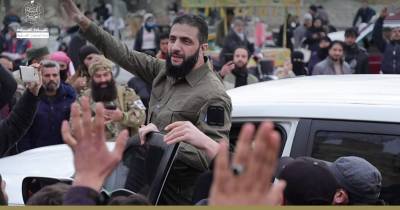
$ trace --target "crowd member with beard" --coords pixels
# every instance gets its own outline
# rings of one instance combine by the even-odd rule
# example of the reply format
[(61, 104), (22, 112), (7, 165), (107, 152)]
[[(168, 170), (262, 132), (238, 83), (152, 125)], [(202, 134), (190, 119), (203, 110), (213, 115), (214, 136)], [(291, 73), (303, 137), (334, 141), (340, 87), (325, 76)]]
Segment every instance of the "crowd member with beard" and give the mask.
[(219, 72), (222, 78), (223, 76), (223, 80), (225, 87), (227, 90), (242, 86), (244, 86), (250, 84), (257, 83), (258, 81), (257, 77), (251, 74), (249, 74), (247, 67), (249, 56), (248, 50), (244, 47), (238, 47), (234, 52), (233, 61), (231, 61), (224, 65), (220, 72)]
[(327, 36), (327, 34), (322, 24), (322, 20), (318, 18), (313, 19), (313, 23), (312, 27), (308, 29), (308, 31), (306, 35), (306, 40), (304, 41), (304, 45), (308, 46), (308, 49), (312, 52), (314, 52), (318, 50), (318, 45), (320, 41), (322, 38)]
[[(139, 77), (152, 84), (152, 92), (149, 105), (148, 125), (139, 130), (139, 135), (142, 141), (145, 141), (145, 135), (152, 131), (162, 130), (171, 123), (178, 121), (189, 121), (197, 127), (214, 141), (218, 141), (223, 138), (228, 139), (231, 123), (231, 113), (232, 107), (230, 97), (226, 94), (225, 89), (219, 77), (209, 66), (205, 54), (208, 48), (207, 40), (208, 36), (208, 26), (203, 18), (193, 15), (183, 15), (176, 18), (172, 25), (169, 37), (168, 56), (166, 62), (135, 51), (130, 51), (126, 46), (98, 27), (81, 13), (72, 0), (64, 0), (63, 5), (69, 17), (71, 17), (79, 24), (84, 36), (104, 53), (106, 57)], [(196, 178), (203, 172), (209, 168), (209, 161), (205, 154), (192, 146), (181, 142), (177, 154), (161, 195), (159, 204), (190, 204)], [(185, 138), (179, 130), (174, 129), (168, 132), (173, 136)]]
[(91, 45), (86, 45), (82, 47), (81, 47), (79, 51), (79, 56), (80, 64), (76, 72), (71, 78), (67, 79), (67, 83), (74, 87), (77, 93), (80, 95), (88, 88), (89, 88), (89, 78), (90, 80), (89, 70), (88, 70), (91, 64), (99, 60), (101, 56), (100, 55), (100, 51), (95, 47)]
[(369, 67), (368, 54), (365, 49), (357, 45), (356, 41), (358, 34), (357, 30), (354, 28), (350, 28), (345, 31), (345, 60), (350, 66), (356, 74), (368, 74), (369, 72)]
[(381, 69), (382, 73), (387, 74), (400, 74), (400, 27), (393, 28), (392, 30), (390, 42), (385, 42), (382, 31), (383, 29), (383, 24), (385, 19), (389, 14), (386, 7), (384, 8), (375, 24), (373, 32), (373, 39), (376, 45), (383, 54), (382, 59)]
[(89, 97), (91, 103), (95, 108), (95, 103), (102, 102), (106, 108), (105, 115), (106, 125), (105, 123), (106, 136), (107, 140), (115, 140), (117, 134), (125, 129), (129, 129), (131, 135), (137, 134), (139, 127), (144, 124), (146, 116), (145, 111), (146, 109), (139, 97), (134, 90), (128, 87), (117, 85), (116, 84), (111, 71), (112, 67), (112, 62), (104, 58), (92, 64), (89, 69), (89, 72), (91, 76), (90, 89), (86, 90), (82, 95)]
[(60, 129), (63, 120), (69, 119), (70, 115), (70, 106), (76, 99), (76, 94), (73, 88), (69, 85), (61, 82), (60, 75), (60, 68), (57, 62), (46, 60), (42, 60), (40, 70), (42, 77), (43, 83), (42, 87), (43, 89), (40, 94), (40, 98), (37, 112), (33, 122), (30, 128), (23, 138), (18, 142), (17, 147), (18, 152), (23, 152), (23, 151), (39, 147), (58, 144), (62, 144), (63, 142)]
[(66, 82), (68, 78), (70, 78), (75, 72), (75, 70), (71, 60), (66, 53), (61, 51), (58, 51), (51, 54), (49, 59), (58, 63), (60, 67), (60, 78), (62, 82)]
[(324, 60), (327, 56), (328, 58), (329, 50), (329, 46), (330, 46), (332, 41), (331, 40), (329, 37), (322, 37), (319, 43), (319, 47), (317, 51), (312, 52), (310, 60), (308, 64), (309, 75), (312, 75), (313, 70), (315, 65), (320, 62)]
[(330, 46), (329, 49), (329, 56), (315, 66), (312, 74), (315, 75), (331, 75), (346, 74), (350, 74), (354, 73), (347, 62), (344, 61), (344, 43), (340, 41), (333, 41)]
[(233, 54), (236, 48), (240, 46), (245, 46), (248, 51), (249, 51), (251, 55), (254, 51), (254, 44), (250, 43), (247, 38), (246, 35), (245, 29), (246, 25), (244, 19), (240, 17), (236, 17), (233, 21), (231, 29), (228, 35), (224, 40), (224, 44), (219, 57), (219, 61), (221, 65), (225, 64), (229, 61), (233, 60)]

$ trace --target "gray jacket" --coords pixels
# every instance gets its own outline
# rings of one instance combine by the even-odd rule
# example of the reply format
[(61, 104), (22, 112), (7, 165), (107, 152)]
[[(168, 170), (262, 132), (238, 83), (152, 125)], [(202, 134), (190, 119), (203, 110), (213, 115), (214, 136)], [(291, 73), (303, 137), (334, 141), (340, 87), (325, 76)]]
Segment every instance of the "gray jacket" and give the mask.
[[(314, 67), (313, 71), (313, 75), (335, 75), (336, 73), (334, 67), (334, 63), (330, 57), (328, 56), (326, 59), (320, 62)], [(352, 74), (354, 73), (350, 66), (347, 62), (343, 61), (342, 62), (342, 74)]]

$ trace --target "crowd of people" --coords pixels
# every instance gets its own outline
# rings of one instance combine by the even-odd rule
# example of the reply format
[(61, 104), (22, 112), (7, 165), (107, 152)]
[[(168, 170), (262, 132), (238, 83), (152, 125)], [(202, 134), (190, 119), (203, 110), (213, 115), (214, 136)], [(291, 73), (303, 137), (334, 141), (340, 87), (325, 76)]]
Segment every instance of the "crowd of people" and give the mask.
[[(308, 157), (279, 157), (281, 137), (271, 122), (262, 123), (257, 129), (249, 123), (243, 126), (234, 152), (230, 154), (229, 144), (232, 104), (226, 90), (268, 80), (315, 75), (368, 74), (368, 53), (356, 43), (359, 31), (355, 26), (345, 30), (345, 41), (331, 40), (326, 34), (336, 30), (330, 23), (328, 14), (322, 6), (312, 5), (303, 20), (303, 24), (298, 24), (295, 17), (289, 16), (279, 34), (286, 39), (277, 42), (292, 50), (291, 57), (283, 66), (277, 68), (260, 54), (257, 48), (249, 40), (245, 30), (246, 20), (230, 13), (231, 28), (223, 39), (218, 39), (222, 49), (217, 59), (208, 56), (208, 24), (201, 16), (186, 14), (178, 16), (173, 22), (168, 33), (161, 32), (157, 26), (156, 17), (148, 12), (143, 17), (143, 25), (138, 31), (132, 51), (120, 41), (121, 22), (103, 4), (96, 9), (97, 18), (93, 18), (91, 11), (83, 13), (72, 0), (63, 0), (62, 5), (68, 16), (76, 23), (71, 41), (67, 49), (51, 52), (45, 47), (33, 48), (30, 39), (16, 39), (16, 33), (21, 21), (12, 9), (4, 19), (4, 28), (0, 36), (0, 121), (0, 158), (39, 147), (65, 143), (73, 150), (75, 172), (72, 187), (61, 183), (45, 187), (30, 198), (27, 205), (152, 205), (145, 196), (138, 193), (127, 196), (119, 196), (105, 202), (101, 198), (100, 191), (106, 179), (121, 161), (128, 138), (137, 136), (144, 145), (150, 132), (163, 132), (166, 145), (180, 143), (178, 150), (158, 204), (167, 205), (383, 205), (380, 195), (382, 183), (382, 176), (377, 168), (363, 158), (351, 156), (341, 157), (332, 163)], [(381, 72), (391, 74), (400, 73), (400, 47), (400, 27), (392, 29), (390, 39), (386, 41), (383, 35), (383, 21), (388, 15), (388, 10), (383, 8), (375, 25), (372, 39), (383, 54)], [(111, 70), (117, 65), (136, 75), (125, 85), (118, 85)], [(363, 24), (371, 21), (374, 11), (365, 3), (354, 19), (353, 26), (357, 25), (359, 18)], [(39, 80), (26, 82), (18, 72), (25, 64), (39, 72)], [(7, 205), (7, 198), (4, 181), (1, 177), (0, 204)], [(306, 62), (304, 53), (299, 48), (307, 48), (310, 52), (310, 60)], [(116, 142), (112, 152), (107, 149), (106, 141)], [(278, 181), (270, 183), (274, 177)]]

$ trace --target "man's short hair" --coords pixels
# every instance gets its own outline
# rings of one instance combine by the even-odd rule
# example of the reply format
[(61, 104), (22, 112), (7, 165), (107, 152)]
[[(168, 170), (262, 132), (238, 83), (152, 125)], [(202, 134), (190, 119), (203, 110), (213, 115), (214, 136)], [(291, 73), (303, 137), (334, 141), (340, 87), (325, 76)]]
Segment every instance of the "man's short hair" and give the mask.
[(340, 45), (342, 48), (343, 50), (345, 47), (345, 46), (343, 42), (338, 40), (334, 40), (336, 41), (332, 41), (328, 49), (331, 50), (332, 49), (334, 45)]
[(161, 33), (159, 38), (160, 40), (169, 39), (169, 33)]
[(40, 62), (42, 63), (41, 64), (43, 68), (55, 68), (59, 71), (60, 71), (60, 67), (58, 63), (54, 61), (48, 60), (44, 60)]
[(194, 27), (198, 29), (198, 39), (200, 44), (203, 44), (208, 42), (208, 26), (206, 22), (202, 17), (195, 15), (186, 14), (176, 18), (173, 22), (172, 26), (176, 24), (186, 24), (190, 26)]
[(247, 52), (248, 56), (248, 59), (250, 57), (250, 53), (247, 47), (243, 46), (240, 46), (236, 47), (234, 51), (233, 51), (235, 55), (235, 52), (239, 49), (243, 49)]
[(358, 33), (357, 29), (352, 27), (353, 28), (349, 28), (345, 30), (345, 37), (358, 37)]
[(41, 189), (36, 193), (28, 200), (27, 205), (62, 205), (63, 203), (63, 198), (66, 193), (71, 187), (71, 185), (69, 185), (62, 183), (57, 183), (57, 184), (46, 186)]

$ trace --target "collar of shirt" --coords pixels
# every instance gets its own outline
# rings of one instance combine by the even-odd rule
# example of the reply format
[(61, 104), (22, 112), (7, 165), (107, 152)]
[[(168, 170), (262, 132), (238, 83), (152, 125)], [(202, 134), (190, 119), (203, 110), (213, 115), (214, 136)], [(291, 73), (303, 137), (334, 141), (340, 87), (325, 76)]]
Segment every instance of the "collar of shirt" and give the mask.
[[(185, 76), (185, 79), (190, 86), (193, 87), (210, 71), (209, 64), (207, 59), (205, 56), (205, 62), (203, 65), (196, 69), (192, 69), (192, 70), (189, 74)], [(173, 85), (177, 83), (178, 81), (182, 81), (171, 77), (168, 77), (168, 79), (171, 83)]]

